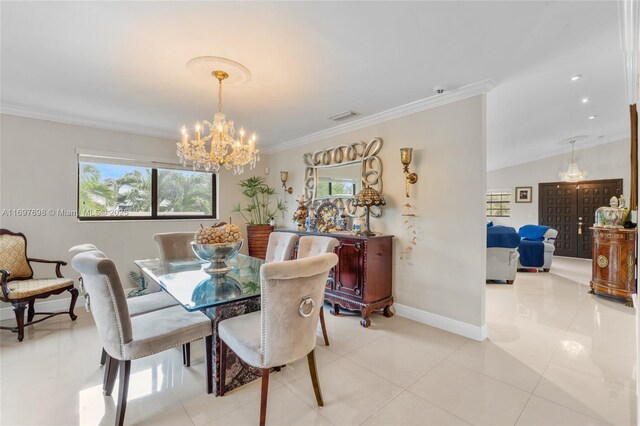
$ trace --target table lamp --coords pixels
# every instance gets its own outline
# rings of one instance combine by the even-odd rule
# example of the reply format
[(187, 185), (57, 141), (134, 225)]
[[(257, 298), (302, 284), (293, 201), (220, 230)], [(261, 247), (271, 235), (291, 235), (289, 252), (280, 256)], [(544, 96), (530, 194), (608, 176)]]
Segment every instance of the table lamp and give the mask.
[(367, 187), (362, 190), (354, 197), (353, 206), (366, 208), (366, 217), (365, 230), (361, 233), (364, 235), (371, 236), (375, 235), (370, 229), (370, 206), (382, 206), (386, 205), (386, 202), (382, 195), (376, 190), (370, 187)]

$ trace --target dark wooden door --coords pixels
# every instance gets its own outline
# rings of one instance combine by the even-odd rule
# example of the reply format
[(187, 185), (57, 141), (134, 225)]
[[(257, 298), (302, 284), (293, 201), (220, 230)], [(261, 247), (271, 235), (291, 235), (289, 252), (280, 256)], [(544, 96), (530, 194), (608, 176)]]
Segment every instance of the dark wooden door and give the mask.
[(595, 212), (599, 207), (608, 206), (612, 196), (619, 196), (622, 192), (622, 179), (613, 179), (611, 180), (606, 180), (586, 182), (577, 185), (577, 190), (578, 194), (577, 201), (577, 205), (578, 223), (581, 228), (581, 234), (578, 235), (577, 256), (580, 258), (591, 259), (592, 255), (592, 244), (591, 231), (588, 229), (593, 226), (595, 218)]
[(577, 216), (576, 212), (577, 204), (577, 193), (575, 188), (575, 184), (568, 185), (565, 183), (541, 183), (539, 186), (539, 224), (548, 226), (559, 231), (556, 243), (555, 255), (574, 257), (576, 256), (577, 237)]
[(556, 249), (554, 255), (572, 257), (591, 258), (591, 237), (589, 229), (593, 224), (595, 211), (599, 207), (607, 205), (611, 196), (620, 194), (622, 190), (622, 179), (614, 179), (610, 180), (588, 181), (576, 183), (559, 182), (539, 184), (539, 224), (549, 226), (559, 231), (556, 241)]

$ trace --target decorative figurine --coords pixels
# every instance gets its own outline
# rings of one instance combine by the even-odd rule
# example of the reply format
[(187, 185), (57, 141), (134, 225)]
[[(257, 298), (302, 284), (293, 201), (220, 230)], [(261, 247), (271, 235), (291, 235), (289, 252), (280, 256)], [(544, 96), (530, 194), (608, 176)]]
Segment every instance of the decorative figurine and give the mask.
[(596, 210), (594, 227), (617, 229), (624, 228), (624, 224), (629, 211), (625, 206), (625, 201), (624, 196), (620, 195), (620, 202), (616, 196), (611, 197), (609, 207), (601, 207)]
[(299, 231), (304, 231), (306, 228), (307, 220), (309, 213), (308, 209), (305, 204), (304, 195), (301, 195), (296, 201), (298, 202), (298, 206), (296, 210), (293, 215), (293, 220), (297, 223)]
[(336, 230), (340, 231), (344, 231), (348, 229), (348, 220), (345, 214), (341, 214), (340, 217), (341, 218), (337, 220), (336, 229)]

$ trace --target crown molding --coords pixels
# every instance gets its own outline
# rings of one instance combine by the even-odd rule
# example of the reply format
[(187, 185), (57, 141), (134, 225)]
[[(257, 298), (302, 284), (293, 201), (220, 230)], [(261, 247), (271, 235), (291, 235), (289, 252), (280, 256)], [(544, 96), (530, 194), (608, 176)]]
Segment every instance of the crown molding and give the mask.
[(82, 116), (43, 109), (16, 105), (12, 104), (2, 103), (0, 106), (0, 113), (9, 115), (55, 122), (59, 123), (119, 132), (170, 140), (175, 139), (177, 134), (172, 135), (150, 127), (119, 123), (105, 120), (97, 120)]
[[(261, 153), (269, 155), (296, 146), (304, 145), (327, 138), (363, 128), (397, 118), (471, 97), (477, 95), (486, 93), (498, 85), (493, 80), (484, 80), (438, 95), (416, 101), (358, 119), (351, 121), (347, 123), (284, 142), (270, 147), (266, 146), (261, 148)], [(10, 115), (43, 120), (66, 124), (139, 135), (170, 140), (176, 139), (176, 133), (165, 132), (149, 127), (94, 119), (78, 115), (6, 103), (1, 103), (0, 108), (0, 113)]]
[(624, 0), (619, 3), (619, 10), (621, 45), (624, 54), (625, 72), (627, 91), (627, 100), (630, 105), (638, 103), (638, 92), (639, 88), (638, 79), (638, 51), (640, 47), (638, 39), (640, 32), (640, 6), (638, 0)]
[(285, 150), (293, 147), (297, 147), (342, 134), (401, 117), (461, 100), (474, 96), (488, 92), (498, 85), (492, 80), (483, 80), (442, 94), (436, 95), (393, 108), (358, 119), (349, 122), (338, 126), (312, 133), (308, 135), (277, 144), (270, 147), (266, 147), (261, 150), (264, 154), (271, 154)]

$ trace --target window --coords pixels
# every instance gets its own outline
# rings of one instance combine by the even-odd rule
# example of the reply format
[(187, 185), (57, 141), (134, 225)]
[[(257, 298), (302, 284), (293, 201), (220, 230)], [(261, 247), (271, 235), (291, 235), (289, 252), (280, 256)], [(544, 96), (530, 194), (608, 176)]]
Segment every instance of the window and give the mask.
[(80, 161), (78, 171), (78, 210), (77, 215), (80, 220), (155, 219), (215, 218), (216, 208), (216, 175), (212, 173), (169, 169), (163, 169), (134, 165), (112, 164), (97, 162)]
[(337, 197), (346, 196), (350, 197), (356, 195), (356, 183), (350, 179), (340, 179), (320, 178), (318, 184), (316, 197), (320, 198), (325, 197)]
[(511, 192), (489, 192), (486, 196), (486, 213), (488, 217), (510, 217)]

